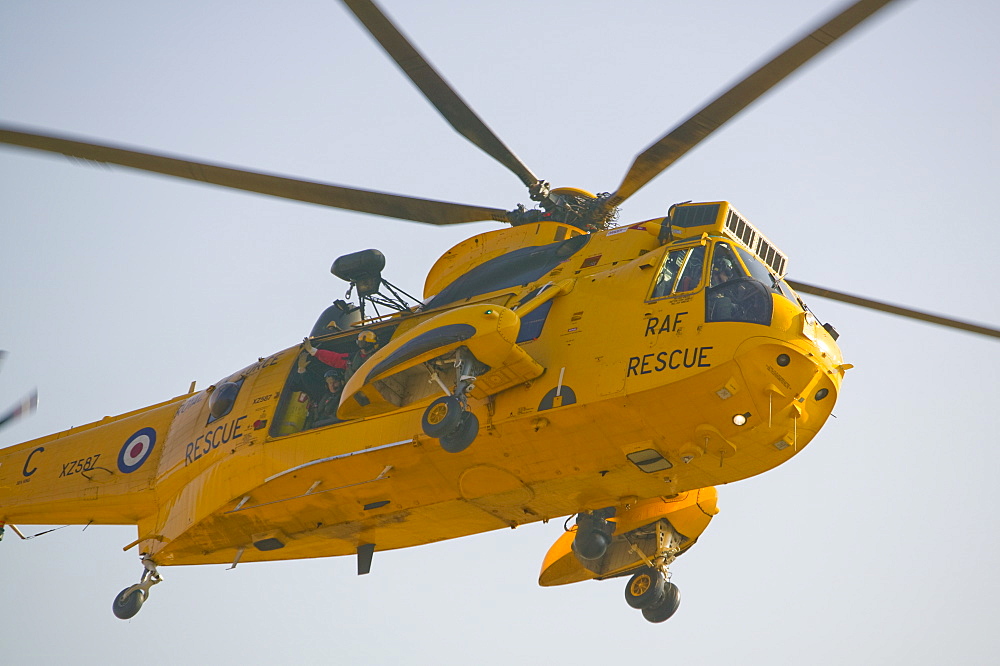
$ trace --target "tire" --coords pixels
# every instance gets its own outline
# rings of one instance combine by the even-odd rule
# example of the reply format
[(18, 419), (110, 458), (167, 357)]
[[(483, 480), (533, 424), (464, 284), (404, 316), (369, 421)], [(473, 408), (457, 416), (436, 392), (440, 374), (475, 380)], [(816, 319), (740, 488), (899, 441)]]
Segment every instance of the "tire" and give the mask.
[(422, 427), (425, 434), (430, 437), (438, 438), (455, 431), (458, 427), (462, 416), (464, 412), (457, 398), (453, 396), (444, 396), (431, 403), (425, 411), (422, 420)]
[(664, 592), (665, 578), (660, 571), (647, 569), (643, 569), (632, 576), (625, 588), (625, 599), (629, 606), (635, 609), (642, 609), (650, 607), (663, 599)]
[(463, 412), (460, 416), (459, 423), (454, 431), (440, 437), (440, 442), (443, 449), (450, 453), (457, 453), (462, 451), (469, 447), (476, 438), (479, 430), (479, 422), (477, 417), (472, 412)]
[(133, 586), (123, 590), (114, 598), (112, 609), (115, 616), (120, 619), (124, 620), (129, 619), (137, 614), (146, 598), (146, 593), (140, 588)]
[(672, 583), (668, 582), (664, 586), (662, 599), (657, 603), (642, 610), (642, 614), (647, 621), (654, 623), (658, 623), (663, 622), (670, 618), (678, 609), (680, 602), (680, 593), (678, 587)]

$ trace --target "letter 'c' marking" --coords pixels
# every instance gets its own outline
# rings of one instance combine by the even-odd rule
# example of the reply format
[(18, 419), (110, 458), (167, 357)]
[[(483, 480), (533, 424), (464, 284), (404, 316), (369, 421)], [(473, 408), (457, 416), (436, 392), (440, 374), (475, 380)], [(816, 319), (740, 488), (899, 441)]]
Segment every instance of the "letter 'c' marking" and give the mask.
[(29, 477), (37, 471), (37, 467), (34, 467), (29, 470), (28, 467), (31, 463), (31, 459), (36, 453), (45, 451), (44, 447), (38, 447), (31, 451), (26, 460), (23, 468), (22, 473), (24, 477)]

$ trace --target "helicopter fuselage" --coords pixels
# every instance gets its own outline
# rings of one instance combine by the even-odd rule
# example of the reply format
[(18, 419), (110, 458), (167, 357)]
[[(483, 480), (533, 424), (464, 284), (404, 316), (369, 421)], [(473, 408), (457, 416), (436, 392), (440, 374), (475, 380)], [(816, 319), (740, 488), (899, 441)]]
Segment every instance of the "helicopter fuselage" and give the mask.
[[(474, 389), (467, 404), (483, 426), (470, 448), (450, 454), (420, 430), (426, 404), (449, 387), (440, 381), (387, 411), (326, 423), (309, 422), (307, 395), (294, 381), (303, 351), (298, 345), (262, 359), (207, 389), (142, 410), (6, 449), (0, 456), (0, 521), (8, 523), (110, 523), (138, 525), (138, 548), (161, 565), (273, 560), (352, 554), (367, 543), (379, 550), (406, 547), (711, 487), (759, 474), (788, 460), (812, 440), (831, 412), (845, 367), (833, 337), (763, 263), (777, 261), (767, 246), (725, 229), (728, 204), (715, 204), (716, 216), (677, 228), (679, 215), (585, 235), (563, 224), (539, 224), (491, 232), (465, 241), (440, 259), (428, 278), (423, 308), (360, 324), (387, 345), (448, 312), (502, 311), (518, 319), (519, 333), (507, 343), (531, 357), (541, 374)], [(318, 348), (349, 352), (358, 328), (312, 339)], [(726, 284), (715, 279), (718, 264), (734, 270)], [(351, 398), (350, 385), (341, 400), (341, 416)]]

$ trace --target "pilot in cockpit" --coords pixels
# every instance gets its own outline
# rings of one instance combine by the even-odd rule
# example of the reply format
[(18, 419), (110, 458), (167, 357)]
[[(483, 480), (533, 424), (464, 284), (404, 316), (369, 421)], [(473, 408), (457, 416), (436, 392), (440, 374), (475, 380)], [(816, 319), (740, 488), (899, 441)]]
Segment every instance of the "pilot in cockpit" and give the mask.
[(734, 294), (725, 289), (717, 289), (736, 277), (736, 270), (734, 266), (733, 259), (726, 255), (731, 253), (727, 245), (719, 244), (714, 253), (709, 287), (717, 290), (709, 292), (710, 304), (710, 321), (729, 321), (736, 318), (737, 305), (733, 300)]

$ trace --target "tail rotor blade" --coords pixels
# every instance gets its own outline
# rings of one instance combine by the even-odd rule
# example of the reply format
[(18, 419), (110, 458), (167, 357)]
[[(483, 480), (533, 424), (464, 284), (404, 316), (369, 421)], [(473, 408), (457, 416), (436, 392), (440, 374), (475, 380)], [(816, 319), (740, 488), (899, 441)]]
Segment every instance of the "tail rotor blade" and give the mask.
[(32, 413), (36, 410), (38, 402), (37, 390), (33, 390), (23, 398), (19, 403), (0, 418), (0, 428), (6, 427), (6, 425)]

